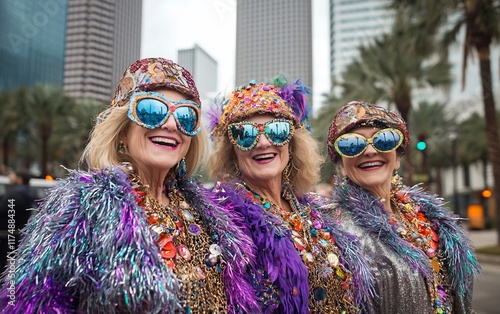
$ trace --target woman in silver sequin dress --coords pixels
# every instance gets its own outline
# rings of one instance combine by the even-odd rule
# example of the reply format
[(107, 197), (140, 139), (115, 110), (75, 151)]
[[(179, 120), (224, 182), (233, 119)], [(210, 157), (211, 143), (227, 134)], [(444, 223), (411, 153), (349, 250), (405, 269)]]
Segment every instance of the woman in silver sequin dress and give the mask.
[(339, 208), (353, 219), (344, 221), (344, 227), (359, 238), (364, 254), (370, 265), (378, 297), (371, 299), (365, 307), (369, 313), (470, 313), (473, 278), (479, 268), (470, 241), (458, 223), (458, 218), (445, 208), (442, 200), (431, 195), (419, 188), (405, 186), (397, 172), (401, 158), (408, 146), (410, 137), (405, 122), (398, 113), (373, 104), (353, 101), (341, 108), (334, 117), (328, 133), (328, 149), (331, 160), (336, 164), (339, 175), (336, 179), (333, 197)]

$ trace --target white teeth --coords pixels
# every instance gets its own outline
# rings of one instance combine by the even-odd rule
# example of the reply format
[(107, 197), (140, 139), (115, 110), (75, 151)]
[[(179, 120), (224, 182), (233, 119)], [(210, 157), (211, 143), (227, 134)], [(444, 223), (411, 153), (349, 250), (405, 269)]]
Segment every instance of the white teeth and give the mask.
[(174, 146), (178, 144), (177, 141), (169, 138), (159, 137), (152, 137), (151, 140), (152, 141), (156, 143), (160, 143), (170, 145), (174, 145)]
[(254, 157), (254, 159), (258, 160), (262, 159), (273, 158), (275, 155), (271, 153), (267, 154), (265, 154), (259, 155)]
[(364, 168), (366, 167), (381, 166), (383, 165), (383, 163), (379, 161), (377, 162), (368, 162), (361, 165), (360, 167)]

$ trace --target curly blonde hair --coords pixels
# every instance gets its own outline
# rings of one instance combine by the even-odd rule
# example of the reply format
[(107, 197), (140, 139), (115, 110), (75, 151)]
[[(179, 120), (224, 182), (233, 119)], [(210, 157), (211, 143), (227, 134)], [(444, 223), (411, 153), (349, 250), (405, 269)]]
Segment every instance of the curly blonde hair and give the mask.
[[(117, 148), (120, 143), (120, 139), (124, 137), (132, 121), (127, 117), (128, 106), (123, 106), (119, 107), (114, 107), (103, 112), (96, 117), (98, 122), (91, 132), (89, 142), (85, 148), (80, 160), (80, 164), (86, 164), (89, 170), (97, 171), (110, 166), (119, 166), (121, 162), (133, 162), (127, 152), (118, 154)], [(190, 146), (185, 157), (186, 161), (187, 173), (186, 177), (191, 176), (201, 165), (205, 163), (208, 152), (208, 137), (206, 132), (202, 126), (202, 131), (192, 138)], [(171, 169), (166, 178), (172, 177), (175, 169)]]
[[(290, 181), (296, 193), (300, 196), (307, 192), (312, 191), (314, 185), (319, 182), (320, 176), (320, 167), (325, 159), (320, 153), (319, 144), (314, 138), (311, 133), (303, 128), (297, 129), (296, 130), (289, 144), (289, 149), (291, 158), (292, 166), (290, 174)], [(236, 147), (230, 142), (227, 134), (217, 138), (215, 144), (215, 149), (211, 155), (209, 160), (210, 174), (215, 180), (226, 181), (235, 179), (239, 179), (239, 172), (237, 166), (237, 159), (235, 151)]]

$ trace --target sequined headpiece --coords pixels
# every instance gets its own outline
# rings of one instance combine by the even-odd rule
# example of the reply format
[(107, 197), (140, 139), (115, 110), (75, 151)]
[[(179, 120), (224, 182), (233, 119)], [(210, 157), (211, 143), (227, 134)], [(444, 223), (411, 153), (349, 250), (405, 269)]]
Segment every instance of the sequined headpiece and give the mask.
[(328, 132), (328, 152), (331, 159), (334, 163), (338, 160), (339, 156), (333, 145), (337, 138), (355, 128), (361, 126), (370, 126), (382, 128), (391, 127), (400, 130), (404, 136), (404, 140), (401, 145), (402, 153), (406, 152), (410, 139), (406, 124), (400, 114), (394, 111), (390, 111), (378, 105), (359, 101), (351, 101), (339, 110), (333, 119)]
[(191, 75), (186, 69), (170, 60), (162, 58), (147, 58), (138, 60), (131, 65), (125, 70), (113, 97), (111, 101), (111, 107), (122, 106), (126, 104), (133, 93), (139, 91), (150, 91), (162, 87), (176, 90), (184, 95), (189, 99), (200, 104), (199, 95), (198, 91)]
[(208, 128), (212, 138), (222, 136), (226, 131), (229, 124), (240, 121), (255, 114), (271, 114), (281, 118), (289, 119), (293, 122), (296, 128), (304, 127), (309, 128), (307, 124), (307, 120), (310, 114), (310, 107), (307, 105), (306, 96), (310, 94), (310, 90), (306, 87), (302, 85), (300, 80), (295, 81), (293, 84), (289, 84), (283, 76), (277, 76), (271, 84), (261, 83), (257, 84), (255, 81), (250, 81), (249, 85), (237, 87), (229, 98), (225, 99), (217, 99), (207, 113), (210, 122)]

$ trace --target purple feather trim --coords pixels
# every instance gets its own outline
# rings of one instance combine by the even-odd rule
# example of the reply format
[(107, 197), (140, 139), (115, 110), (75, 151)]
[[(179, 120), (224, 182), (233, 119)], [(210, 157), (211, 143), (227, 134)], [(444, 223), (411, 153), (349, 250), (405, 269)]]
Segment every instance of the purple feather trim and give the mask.
[(307, 103), (306, 95), (311, 95), (311, 92), (309, 88), (303, 85), (300, 79), (298, 79), (292, 84), (283, 85), (279, 86), (277, 90), (280, 97), (288, 103), (292, 109), (295, 115), (302, 124), (309, 118), (311, 112), (310, 108)]
[[(262, 207), (249, 202), (245, 196), (246, 190), (237, 191), (227, 184), (223, 184), (217, 195), (233, 205), (234, 209), (246, 217), (248, 232), (251, 230), (252, 237), (255, 244), (259, 249), (259, 253), (256, 258), (256, 263), (253, 267), (253, 274), (258, 273), (260, 269), (265, 269), (272, 281), (276, 283), (277, 287), (280, 292), (280, 307), (277, 313), (307, 313), (308, 309), (308, 298), (309, 294), (308, 275), (307, 269), (292, 243), (290, 236), (290, 231), (279, 226), (270, 224), (269, 221), (273, 221), (273, 217), (265, 212)], [(264, 313), (269, 313), (275, 311), (275, 305), (268, 306), (261, 304)], [(298, 294), (293, 296), (294, 287), (298, 290)]]
[(212, 138), (213, 138), (213, 134), (212, 133), (219, 123), (223, 112), (223, 105), (224, 97), (220, 96), (218, 96), (206, 106), (203, 107), (208, 109), (205, 109), (204, 110), (205, 115), (208, 120), (207, 130), (211, 137)]
[(16, 302), (12, 305), (7, 305), (9, 295), (5, 285), (0, 294), (0, 303), (3, 311), (10, 313), (104, 313), (173, 312), (179, 309), (177, 297), (177, 280), (170, 270), (164, 265), (142, 209), (135, 202), (135, 193), (131, 188), (126, 175), (117, 169), (108, 169), (101, 172), (91, 173), (71, 171), (67, 179), (59, 181), (40, 205), (40, 212), (31, 219), (24, 231), (25, 236), (19, 248), (16, 272), (14, 277)]
[(179, 183), (179, 188), (194, 207), (198, 209), (198, 212), (210, 228), (210, 234), (217, 234), (219, 239), (224, 259), (226, 262), (223, 272), (224, 281), (226, 288), (226, 292), (228, 299), (228, 309), (229, 313), (238, 313), (242, 312), (247, 313), (259, 313), (259, 306), (251, 284), (247, 278), (247, 270), (250, 264), (255, 258), (255, 247), (251, 238), (244, 233), (243, 228), (244, 223), (243, 218), (229, 207), (218, 203), (214, 194), (208, 191), (199, 184), (195, 184), (191, 181), (180, 180)]

